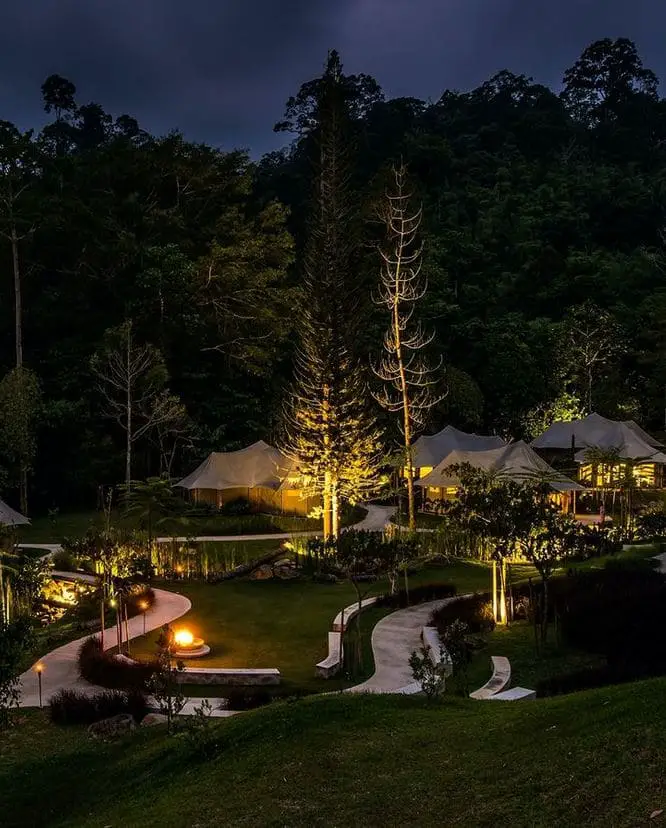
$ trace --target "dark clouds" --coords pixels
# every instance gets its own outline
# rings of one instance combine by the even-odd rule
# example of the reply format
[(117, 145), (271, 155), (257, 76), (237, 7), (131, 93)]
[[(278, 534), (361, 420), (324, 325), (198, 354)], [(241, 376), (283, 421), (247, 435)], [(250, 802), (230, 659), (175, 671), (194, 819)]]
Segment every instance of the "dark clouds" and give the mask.
[(347, 71), (372, 73), (390, 96), (404, 95), (436, 99), (445, 88), (469, 89), (504, 67), (554, 87), (588, 42), (603, 37), (626, 36), (636, 41), (647, 66), (666, 78), (666, 60), (661, 49), (666, 10), (653, 0), (561, 0), (553, 3), (537, 0), (244, 0), (4, 0), (0, 66), (0, 115), (26, 128), (43, 122), (39, 88), (48, 73), (64, 74), (78, 86), (78, 102), (96, 101), (113, 114), (131, 113), (149, 130), (159, 133), (178, 127), (189, 137), (225, 146), (248, 146), (256, 154), (279, 145), (285, 137), (272, 135), (272, 124), (281, 118), (286, 98), (319, 72), (329, 47), (340, 50)]

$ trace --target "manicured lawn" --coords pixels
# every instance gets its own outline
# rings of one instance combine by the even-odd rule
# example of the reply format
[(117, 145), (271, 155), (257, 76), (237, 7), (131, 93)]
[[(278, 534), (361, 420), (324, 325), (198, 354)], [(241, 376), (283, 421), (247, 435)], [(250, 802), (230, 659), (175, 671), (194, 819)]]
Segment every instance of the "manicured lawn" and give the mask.
[(663, 772), (666, 745), (665, 679), (654, 680), (531, 702), (504, 704), (452, 699), (430, 706), (418, 698), (328, 696), (275, 705), (213, 724), (217, 747), (206, 759), (195, 754), (185, 738), (168, 738), (161, 728), (148, 728), (116, 743), (91, 742), (82, 728), (52, 728), (38, 711), (23, 716), (23, 722), (0, 742), (0, 810), (3, 827), (96, 828), (103, 826), (178, 828), (225, 826), (460, 826), (532, 828), (536, 826), (664, 826), (664, 815), (649, 816), (666, 808), (666, 785)]
[[(549, 629), (549, 639), (542, 653), (537, 653), (533, 626), (525, 621), (519, 621), (503, 627), (498, 626), (493, 633), (486, 637), (487, 646), (475, 652), (468, 671), (469, 689), (474, 690), (481, 686), (490, 678), (492, 671), (491, 656), (504, 656), (510, 659), (512, 675), (511, 686), (519, 686), (535, 689), (537, 681), (553, 676), (602, 665), (605, 661), (602, 657), (583, 652), (573, 651), (556, 643), (554, 629)], [(453, 682), (447, 689), (454, 689)]]
[[(286, 685), (316, 692), (356, 683), (340, 679), (325, 680), (314, 677), (314, 665), (327, 655), (327, 634), (334, 618), (341, 608), (356, 601), (356, 594), (350, 583), (318, 584), (307, 581), (262, 581), (235, 580), (216, 584), (181, 581), (162, 585), (190, 597), (193, 610), (173, 624), (174, 629), (185, 626), (211, 646), (211, 655), (196, 661), (201, 667), (279, 667)], [(460, 562), (449, 566), (429, 567), (410, 577), (410, 586), (436, 582), (453, 582), (461, 592), (489, 589), (489, 567), (483, 564)], [(365, 674), (372, 674), (373, 668), (369, 639), (374, 624), (390, 610), (382, 609), (365, 612), (361, 621), (365, 635), (364, 652)], [(139, 656), (153, 656), (158, 633), (154, 632), (132, 642), (132, 653)], [(367, 594), (381, 594), (389, 588), (387, 582), (372, 584)]]

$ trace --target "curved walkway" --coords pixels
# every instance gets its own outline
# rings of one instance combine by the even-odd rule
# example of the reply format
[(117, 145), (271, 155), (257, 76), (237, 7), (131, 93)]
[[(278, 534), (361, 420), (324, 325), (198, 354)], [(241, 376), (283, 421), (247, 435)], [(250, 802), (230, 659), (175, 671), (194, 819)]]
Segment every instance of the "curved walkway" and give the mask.
[(372, 633), (371, 641), (375, 664), (375, 672), (371, 678), (356, 686), (348, 688), (346, 692), (363, 693), (396, 693), (413, 684), (414, 680), (408, 663), (411, 653), (422, 646), (421, 635), (422, 628), (427, 625), (434, 610), (456, 600), (455, 597), (428, 602), (394, 612), (379, 621)]
[[(95, 633), (90, 633), (51, 652), (38, 661), (43, 666), (42, 681), (42, 701), (45, 706), (53, 694), (62, 689), (75, 690), (82, 692), (90, 692), (99, 689), (79, 677), (77, 661), (78, 652), (82, 643)], [(191, 601), (180, 594), (155, 588), (155, 602), (152, 608), (146, 612), (146, 632), (156, 629), (184, 615), (191, 607)], [(38, 678), (33, 666), (21, 675), (21, 707), (33, 707), (39, 705)], [(133, 639), (143, 635), (143, 615), (138, 615), (129, 620), (129, 638)], [(117, 646), (117, 631), (115, 625), (105, 630), (104, 643), (106, 649)]]
[(391, 517), (396, 510), (396, 506), (385, 506), (370, 504), (366, 504), (362, 507), (367, 510), (367, 514), (363, 520), (346, 528), (350, 529), (368, 531), (382, 531), (389, 525)]

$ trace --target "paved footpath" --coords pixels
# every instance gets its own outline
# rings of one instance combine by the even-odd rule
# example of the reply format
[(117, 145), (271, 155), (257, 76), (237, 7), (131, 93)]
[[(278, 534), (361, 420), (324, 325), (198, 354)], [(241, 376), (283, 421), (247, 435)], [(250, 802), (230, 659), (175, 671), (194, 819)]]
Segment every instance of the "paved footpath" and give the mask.
[(421, 635), (422, 628), (427, 625), (433, 611), (455, 599), (440, 599), (393, 612), (380, 621), (373, 630), (371, 640), (375, 664), (375, 673), (370, 679), (347, 690), (356, 693), (397, 693), (415, 683), (408, 663), (411, 653), (422, 646)]
[(363, 520), (348, 528), (356, 530), (375, 531), (382, 531), (388, 526), (391, 517), (396, 510), (396, 506), (384, 506), (367, 504), (363, 507), (367, 510), (367, 514)]
[[(42, 701), (45, 706), (51, 696), (60, 689), (70, 689), (85, 692), (96, 692), (98, 688), (81, 679), (78, 674), (77, 658), (79, 649), (82, 643), (95, 633), (90, 634), (54, 650), (37, 662), (43, 666), (42, 679)], [(152, 608), (146, 612), (146, 632), (153, 630), (180, 617), (190, 610), (191, 604), (188, 598), (174, 592), (155, 589), (155, 602)], [(33, 707), (39, 705), (38, 678), (33, 666), (21, 676), (21, 707)], [(130, 639), (143, 635), (143, 615), (138, 615), (129, 620), (129, 635)], [(117, 633), (115, 625), (105, 630), (104, 643), (106, 649), (117, 645)]]

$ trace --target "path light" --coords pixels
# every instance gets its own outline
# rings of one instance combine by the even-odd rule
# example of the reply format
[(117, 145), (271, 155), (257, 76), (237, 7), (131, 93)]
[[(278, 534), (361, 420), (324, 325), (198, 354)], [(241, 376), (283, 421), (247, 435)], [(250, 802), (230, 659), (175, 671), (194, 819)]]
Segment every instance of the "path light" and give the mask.
[(205, 644), (202, 638), (195, 637), (191, 631), (183, 628), (175, 632), (174, 637), (174, 648), (173, 655), (178, 658), (184, 659), (189, 658), (196, 658), (204, 656), (210, 652), (210, 647)]
[(39, 706), (42, 710), (42, 675), (44, 668), (43, 664), (40, 661), (35, 667), (35, 672), (37, 673), (38, 679), (39, 701)]
[(143, 616), (143, 634), (146, 635), (146, 613), (149, 607), (147, 600), (142, 600), (139, 604), (140, 609), (142, 610)]

